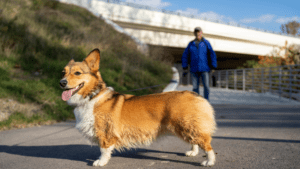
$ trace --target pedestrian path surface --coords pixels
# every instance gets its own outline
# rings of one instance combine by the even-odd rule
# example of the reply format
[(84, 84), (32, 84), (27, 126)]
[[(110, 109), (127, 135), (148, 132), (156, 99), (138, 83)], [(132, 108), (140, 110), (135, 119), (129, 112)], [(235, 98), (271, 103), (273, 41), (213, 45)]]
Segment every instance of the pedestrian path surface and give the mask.
[[(243, 91), (226, 89), (220, 88), (214, 88), (210, 87), (210, 92), (209, 99), (211, 104), (232, 104), (253, 105), (300, 105), (300, 102), (281, 97), (268, 93), (255, 93)], [(180, 85), (177, 87), (177, 91), (182, 91), (187, 90), (192, 91), (192, 85), (182, 86), (184, 85)], [(204, 96), (203, 95), (203, 87), (200, 87), (200, 95)]]
[[(252, 93), (245, 93), (237, 91), (230, 91), (222, 89), (211, 88), (211, 102), (214, 104), (215, 116), (218, 128), (213, 136), (212, 145), (215, 151), (217, 160), (213, 169), (226, 169), (239, 168), (254, 169), (258, 168), (275, 169), (284, 169), (299, 168), (300, 164), (299, 158), (300, 146), (300, 105), (293, 104), (288, 105), (285, 99), (266, 95), (261, 95), (253, 96)], [(68, 121), (52, 125), (0, 132), (0, 169), (55, 169), (59, 168), (86, 169), (96, 169), (92, 165), (94, 161), (98, 159), (100, 152), (98, 146), (93, 146), (75, 129), (76, 121)], [(185, 157), (185, 151), (190, 150), (190, 145), (185, 143), (179, 138), (172, 136), (166, 136), (158, 139), (150, 146), (113, 152), (111, 160), (104, 168), (111, 169), (131, 168), (180, 169), (197, 169), (201, 168), (200, 163), (206, 159), (203, 150), (196, 157)], [(192, 86), (178, 86), (176, 90), (192, 90)], [(261, 105), (266, 103), (271, 105)], [(203, 93), (202, 87), (200, 92)]]
[[(216, 164), (211, 169), (299, 169), (300, 163), (299, 157), (300, 147), (300, 106), (278, 105), (227, 105), (213, 105), (218, 128), (213, 136), (212, 145), (216, 153)], [(93, 167), (92, 164), (100, 155), (99, 147), (90, 144), (75, 127), (76, 121), (68, 121), (52, 125), (0, 132), (0, 169), (63, 169), (67, 168), (76, 169), (97, 169), (101, 167)], [(136, 169), (140, 168), (147, 169), (209, 169), (200, 166), (200, 163), (205, 160), (205, 155), (202, 150), (196, 157), (186, 157), (184, 153), (192, 147), (188, 144), (184, 143), (181, 139), (173, 136), (166, 136), (158, 139), (150, 146), (120, 151), (114, 151), (111, 159), (107, 165), (102, 168), (108, 169)]]

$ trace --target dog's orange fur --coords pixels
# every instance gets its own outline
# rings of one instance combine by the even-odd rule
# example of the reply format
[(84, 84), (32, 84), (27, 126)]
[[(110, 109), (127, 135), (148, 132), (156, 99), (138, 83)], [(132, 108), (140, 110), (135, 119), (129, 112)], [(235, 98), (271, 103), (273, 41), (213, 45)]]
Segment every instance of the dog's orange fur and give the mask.
[(95, 106), (94, 112), (95, 118), (95, 128), (97, 136), (101, 147), (106, 148), (112, 145), (116, 145), (116, 148), (120, 147), (129, 146), (135, 143), (146, 143), (155, 139), (158, 135), (168, 131), (175, 134), (184, 140), (192, 144), (198, 144), (206, 151), (211, 150), (210, 142), (211, 140), (211, 134), (215, 128), (214, 117), (205, 111), (213, 111), (211, 107), (206, 100), (188, 91), (182, 92), (173, 92), (141, 96), (135, 96), (125, 100), (126, 95), (116, 94), (108, 100), (102, 102), (98, 102)]
[[(122, 94), (113, 91), (109, 91), (102, 79), (99, 71), (100, 55), (99, 50), (93, 50), (83, 62), (75, 62), (72, 59), (64, 69), (66, 73), (64, 77), (68, 82), (68, 87), (73, 88), (84, 82), (84, 86), (76, 93), (85, 98), (92, 92), (98, 89), (101, 91), (94, 97), (103, 96), (94, 104), (93, 113), (95, 119), (94, 126), (95, 137), (98, 143), (101, 148), (108, 148), (114, 145), (115, 148), (119, 149), (123, 147), (131, 147), (140, 144), (146, 144), (150, 143), (160, 135), (167, 133), (172, 133), (190, 144), (197, 144), (206, 152), (212, 150), (211, 143), (212, 138), (211, 135), (215, 131), (216, 127), (213, 108), (206, 99), (193, 92), (187, 91), (178, 91), (156, 94), (141, 96), (137, 96)], [(75, 75), (75, 72), (81, 72), (81, 75)]]

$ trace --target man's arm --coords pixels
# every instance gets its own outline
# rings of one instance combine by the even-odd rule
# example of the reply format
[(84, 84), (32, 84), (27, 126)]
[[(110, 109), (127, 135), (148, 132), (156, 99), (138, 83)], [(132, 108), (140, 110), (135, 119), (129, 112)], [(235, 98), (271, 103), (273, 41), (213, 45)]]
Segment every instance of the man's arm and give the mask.
[(186, 49), (185, 49), (181, 59), (182, 63), (182, 67), (185, 71), (186, 70), (188, 69), (189, 59), (190, 54), (189, 49), (190, 44), (189, 44)]
[(212, 47), (208, 41), (207, 42), (209, 53), (211, 55), (209, 55), (211, 62), (209, 66), (212, 66), (213, 68), (217, 68), (217, 58), (216, 54), (212, 48)]

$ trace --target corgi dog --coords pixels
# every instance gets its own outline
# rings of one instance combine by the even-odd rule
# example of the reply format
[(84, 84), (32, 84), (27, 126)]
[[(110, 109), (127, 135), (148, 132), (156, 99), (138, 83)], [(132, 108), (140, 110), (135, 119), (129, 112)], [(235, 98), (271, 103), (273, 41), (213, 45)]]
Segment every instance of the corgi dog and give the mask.
[(176, 91), (140, 96), (138, 96), (116, 93), (112, 87), (107, 87), (101, 76), (99, 71), (100, 57), (100, 50), (94, 48), (82, 62), (76, 62), (72, 59), (64, 68), (62, 72), (63, 76), (60, 81), (60, 85), (63, 90), (62, 98), (69, 105), (75, 107), (74, 112), (76, 120), (76, 128), (90, 141), (99, 145), (101, 154), (98, 160), (93, 162), (93, 166), (103, 166), (107, 164), (111, 157), (111, 153), (115, 149), (129, 148), (144, 144), (148, 145), (154, 141), (158, 136), (171, 133), (192, 145), (192, 150), (186, 152), (186, 156), (197, 156), (199, 147), (204, 150), (207, 155), (207, 159), (200, 164), (206, 166), (213, 166), (215, 163), (215, 154), (211, 146), (212, 135), (216, 129), (216, 125), (213, 108), (208, 101), (196, 93), (188, 91)]

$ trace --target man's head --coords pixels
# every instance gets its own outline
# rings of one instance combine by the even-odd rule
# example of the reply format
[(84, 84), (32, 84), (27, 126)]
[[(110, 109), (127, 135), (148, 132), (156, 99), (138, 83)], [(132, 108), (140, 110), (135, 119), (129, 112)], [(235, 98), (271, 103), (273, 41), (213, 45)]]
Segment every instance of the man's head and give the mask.
[(201, 40), (202, 36), (202, 29), (200, 27), (196, 27), (194, 30), (194, 34), (197, 40)]

